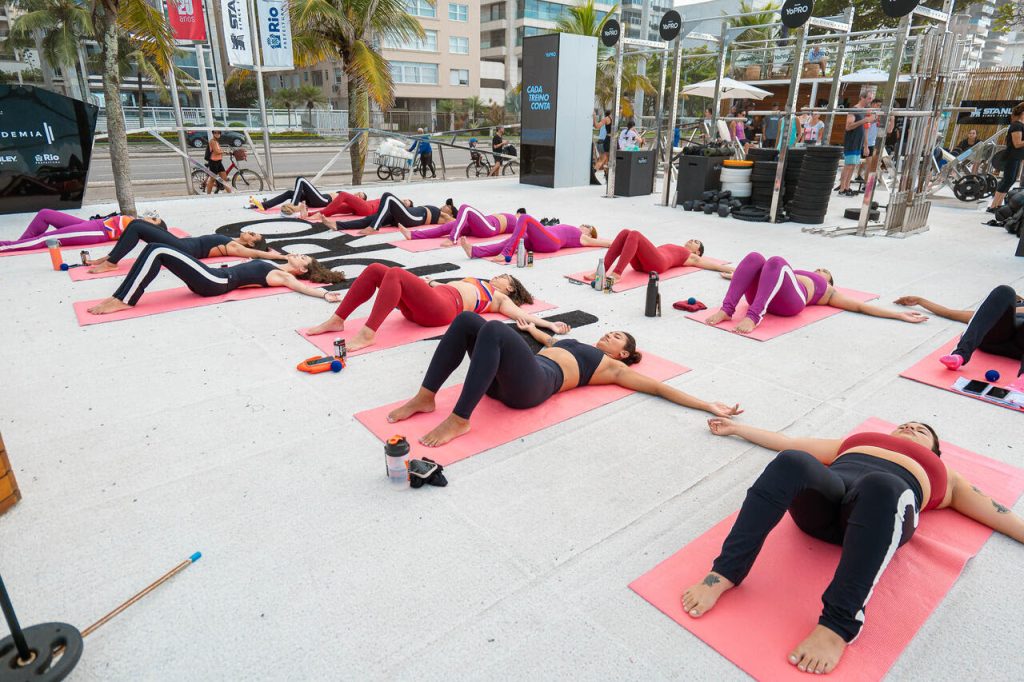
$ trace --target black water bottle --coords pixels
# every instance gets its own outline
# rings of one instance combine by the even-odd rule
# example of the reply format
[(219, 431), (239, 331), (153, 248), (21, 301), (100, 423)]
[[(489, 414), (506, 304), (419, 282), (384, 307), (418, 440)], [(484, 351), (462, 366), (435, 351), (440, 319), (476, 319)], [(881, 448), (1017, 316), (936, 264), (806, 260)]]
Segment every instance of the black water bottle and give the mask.
[(659, 288), (659, 277), (657, 272), (650, 271), (646, 295), (645, 316), (650, 317), (661, 316), (661, 304)]

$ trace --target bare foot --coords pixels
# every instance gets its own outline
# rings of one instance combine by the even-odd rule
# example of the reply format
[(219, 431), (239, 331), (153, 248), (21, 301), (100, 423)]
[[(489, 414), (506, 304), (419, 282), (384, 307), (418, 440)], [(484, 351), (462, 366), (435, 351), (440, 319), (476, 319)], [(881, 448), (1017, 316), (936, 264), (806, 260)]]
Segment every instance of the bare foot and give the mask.
[(444, 420), (428, 433), (419, 439), (420, 443), (428, 447), (436, 447), (447, 443), (456, 438), (469, 432), (470, 428), (469, 421), (450, 413)]
[(455, 242), (454, 242), (447, 238), (444, 238), (440, 243), (440, 248), (448, 248), (456, 246)]
[(107, 314), (121, 311), (131, 309), (131, 306), (113, 297), (109, 297), (100, 303), (88, 309), (88, 312), (95, 315)]
[(596, 272), (593, 272), (586, 274), (583, 276), (583, 280), (588, 281), (592, 281), (597, 278), (597, 274)]
[(299, 204), (299, 217), (304, 220), (309, 218), (309, 212), (308, 208), (304, 202)]
[(741, 334), (748, 334), (752, 332), (756, 327), (756, 323), (749, 318), (745, 318), (735, 327), (734, 331)]
[(356, 335), (347, 341), (347, 350), (350, 352), (362, 349), (373, 344), (375, 339), (375, 332), (364, 326)]
[(472, 259), (472, 248), (468, 241), (467, 237), (460, 237), (458, 243), (462, 248), (468, 257)]
[[(358, 231), (356, 234), (369, 236), (370, 235), (378, 234), (378, 230), (376, 230), (371, 227), (367, 227)], [(331, 229), (337, 229), (336, 227)]]
[(731, 319), (731, 316), (726, 313), (720, 309), (706, 319), (706, 324), (713, 326), (721, 323), (726, 320)]
[(85, 261), (85, 265), (92, 266), (98, 265), (104, 263), (108, 261), (108, 256), (104, 256), (94, 259), (88, 259)]
[(405, 404), (389, 413), (387, 417), (388, 422), (392, 423), (404, 420), (418, 413), (426, 413), (433, 412), (435, 408), (435, 394), (421, 387), (416, 395)]
[(411, 233), (413, 232), (408, 228), (403, 226), (399, 226), (398, 229), (399, 231), (406, 240), (411, 240), (412, 238)]
[(345, 320), (336, 315), (332, 315), (328, 320), (314, 327), (310, 328), (306, 331), (306, 336), (311, 336), (331, 332), (338, 332), (344, 330), (344, 324)]
[(699, 617), (705, 614), (712, 608), (723, 593), (735, 586), (732, 582), (714, 572), (710, 572), (703, 580), (687, 589), (681, 597), (681, 601), (686, 613), (692, 617)]
[(116, 270), (119, 268), (118, 264), (107, 261), (98, 262), (88, 270), (89, 273), (96, 274)]
[(846, 643), (838, 634), (819, 623), (811, 632), (788, 656), (789, 663), (797, 666), (799, 670), (810, 673), (825, 674), (833, 671), (837, 666), (846, 647)]

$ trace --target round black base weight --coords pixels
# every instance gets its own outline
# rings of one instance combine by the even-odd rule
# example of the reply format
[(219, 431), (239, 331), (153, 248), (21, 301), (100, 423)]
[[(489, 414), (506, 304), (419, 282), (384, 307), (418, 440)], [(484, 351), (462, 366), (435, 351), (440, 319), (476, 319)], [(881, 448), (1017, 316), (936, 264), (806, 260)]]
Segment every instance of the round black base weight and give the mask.
[[(64, 623), (44, 623), (22, 629), (24, 636), (33, 656), (31, 660), (25, 664), (19, 664), (19, 655), (13, 639), (9, 636), (0, 641), (0, 682), (56, 682), (64, 679), (72, 672), (83, 652), (83, 641), (80, 633), (75, 627)], [(58, 659), (56, 653), (61, 652)]]

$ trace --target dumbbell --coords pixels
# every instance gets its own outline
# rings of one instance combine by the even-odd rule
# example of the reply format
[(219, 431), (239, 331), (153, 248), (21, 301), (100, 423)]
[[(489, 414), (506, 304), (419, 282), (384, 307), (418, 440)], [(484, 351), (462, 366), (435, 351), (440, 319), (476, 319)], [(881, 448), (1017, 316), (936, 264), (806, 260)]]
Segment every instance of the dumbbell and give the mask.
[(731, 199), (729, 203), (731, 209), (737, 209), (741, 208), (743, 204), (741, 200), (737, 199)]
[(728, 217), (730, 214), (731, 208), (728, 202), (722, 202), (718, 204), (717, 211), (718, 215), (723, 218)]
[(716, 204), (709, 202), (704, 204), (703, 210), (705, 214), (709, 215), (715, 212), (716, 208)]
[(694, 204), (695, 204), (694, 200), (687, 200), (683, 202), (682, 206), (685, 211), (692, 211), (694, 208)]
[(726, 190), (718, 193), (718, 197), (717, 197), (719, 201), (723, 200), (727, 200), (732, 198), (732, 194), (731, 190)]
[(702, 194), (702, 198), (704, 202), (715, 201), (717, 198), (717, 191), (704, 191)]
[(698, 200), (693, 201), (692, 211), (703, 211), (704, 206), (705, 202)]

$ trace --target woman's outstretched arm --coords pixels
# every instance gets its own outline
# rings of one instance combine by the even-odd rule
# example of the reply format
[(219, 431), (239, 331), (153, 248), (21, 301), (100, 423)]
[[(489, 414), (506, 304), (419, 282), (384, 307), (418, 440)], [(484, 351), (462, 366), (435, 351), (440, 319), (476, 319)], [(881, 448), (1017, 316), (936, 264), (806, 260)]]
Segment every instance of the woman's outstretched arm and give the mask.
[(287, 256), (281, 253), (272, 251), (266, 251), (250, 248), (236, 242), (232, 242), (227, 245), (227, 255), (255, 259), (283, 260), (287, 260)]
[(721, 436), (735, 435), (752, 443), (773, 451), (796, 450), (807, 452), (823, 463), (830, 464), (837, 456), (841, 441), (837, 439), (827, 439), (800, 437), (791, 437), (784, 434), (739, 423), (727, 418), (708, 419), (708, 426), (713, 434)]
[(601, 247), (606, 248), (610, 247), (612, 243), (611, 240), (591, 237), (584, 234), (580, 236), (580, 242), (582, 246), (589, 247)]
[(973, 311), (967, 310), (956, 310), (940, 305), (922, 297), (914, 296), (902, 296), (894, 301), (895, 304), (906, 306), (919, 306), (938, 316), (960, 322), (967, 323), (970, 321)]
[(560, 322), (552, 322), (528, 313), (518, 306), (507, 296), (503, 294), (498, 295), (496, 291), (496, 298), (499, 302), (496, 312), (516, 321), (523, 321), (532, 323), (539, 328), (547, 329), (556, 334), (567, 334), (571, 329), (570, 325)]
[(696, 255), (691, 255), (687, 261), (686, 265), (712, 271), (723, 273), (732, 273), (736, 267), (728, 264), (720, 264)]
[(960, 513), (984, 525), (1008, 536), (1024, 544), (1024, 520), (1010, 509), (988, 496), (977, 487), (973, 485), (957, 472), (950, 470), (952, 481), (952, 495), (949, 506)]
[(930, 318), (916, 311), (897, 311), (884, 308), (854, 299), (833, 290), (827, 305), (845, 310), (882, 318), (894, 319), (912, 323), (920, 323)]
[(719, 402), (708, 402), (674, 388), (662, 382), (637, 372), (619, 362), (617, 367), (610, 369), (612, 381), (609, 382), (629, 389), (660, 397), (682, 406), (708, 412), (717, 416), (727, 417), (743, 413), (738, 404), (732, 406)]
[(336, 303), (341, 301), (343, 295), (339, 292), (329, 292), (324, 289), (315, 287), (310, 287), (289, 273), (279, 270), (276, 272), (271, 272), (267, 277), (267, 282), (272, 286), (284, 286), (292, 290), (305, 295)]

